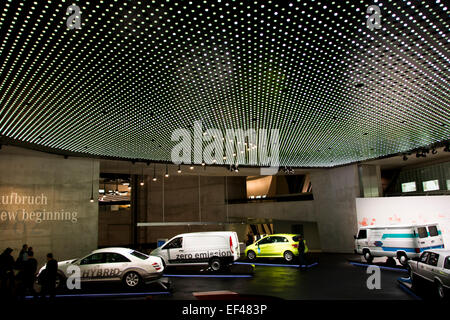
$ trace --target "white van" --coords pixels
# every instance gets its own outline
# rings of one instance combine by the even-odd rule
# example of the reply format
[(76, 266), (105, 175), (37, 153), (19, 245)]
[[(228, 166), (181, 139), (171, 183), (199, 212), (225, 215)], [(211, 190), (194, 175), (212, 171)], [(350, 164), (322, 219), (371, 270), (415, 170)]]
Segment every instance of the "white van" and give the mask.
[(425, 250), (431, 249), (444, 248), (443, 238), (438, 224), (411, 225), (370, 226), (368, 227), (361, 227), (358, 232), (357, 236), (354, 236), (355, 240), (355, 253), (363, 255), (365, 259), (368, 263), (372, 262), (373, 257), (380, 257), (384, 256), (391, 259), (396, 257), (402, 265), (406, 265), (408, 259), (416, 258)]
[(240, 253), (238, 236), (236, 232), (224, 231), (216, 232), (202, 232), (181, 234), (174, 237), (162, 246), (151, 252), (151, 255), (158, 256), (162, 259), (165, 266), (209, 265), (213, 271), (217, 271), (227, 265), (231, 264), (239, 258)]

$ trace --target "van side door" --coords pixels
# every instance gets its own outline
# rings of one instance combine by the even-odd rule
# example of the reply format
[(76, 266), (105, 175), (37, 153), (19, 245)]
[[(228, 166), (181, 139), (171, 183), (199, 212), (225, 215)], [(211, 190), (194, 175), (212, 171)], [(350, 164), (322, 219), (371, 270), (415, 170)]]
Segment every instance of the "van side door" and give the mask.
[(161, 250), (166, 252), (167, 260), (169, 264), (173, 264), (182, 263), (184, 250), (183, 249), (183, 238), (181, 237), (177, 237), (172, 240), (164, 245)]
[(429, 244), (431, 248), (439, 248), (442, 246), (443, 248), (443, 241), (442, 237), (439, 233), (438, 229), (436, 225), (429, 225), (428, 228), (429, 239), (430, 243)]
[(417, 227), (418, 239), (419, 248), (422, 249), (428, 249), (430, 246), (429, 242), (428, 231), (426, 227), (424, 226), (420, 227)]

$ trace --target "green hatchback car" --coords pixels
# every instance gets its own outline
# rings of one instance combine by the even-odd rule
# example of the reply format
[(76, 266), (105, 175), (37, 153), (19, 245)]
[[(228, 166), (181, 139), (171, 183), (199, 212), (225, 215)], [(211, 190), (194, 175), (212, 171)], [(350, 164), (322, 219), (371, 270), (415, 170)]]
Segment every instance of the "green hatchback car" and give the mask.
[(245, 254), (249, 260), (254, 260), (261, 257), (268, 258), (284, 258), (287, 262), (291, 262), (298, 253), (299, 235), (295, 234), (274, 234), (265, 237), (250, 245), (246, 247)]

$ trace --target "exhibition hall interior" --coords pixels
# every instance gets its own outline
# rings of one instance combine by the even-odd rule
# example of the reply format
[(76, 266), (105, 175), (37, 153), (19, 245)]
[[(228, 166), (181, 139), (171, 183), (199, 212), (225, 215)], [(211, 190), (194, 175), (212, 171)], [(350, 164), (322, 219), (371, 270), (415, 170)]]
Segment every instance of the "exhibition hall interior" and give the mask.
[(445, 1), (343, 0), (335, 1), (313, 0), (95, 1), (25, 1), (5, 0), (0, 2), (0, 297), (33, 305), (74, 301), (138, 301), (150, 303), (178, 300), (254, 301), (250, 312), (263, 314), (266, 307), (255, 302), (305, 300), (448, 301), (450, 293), (450, 29), (449, 8)]

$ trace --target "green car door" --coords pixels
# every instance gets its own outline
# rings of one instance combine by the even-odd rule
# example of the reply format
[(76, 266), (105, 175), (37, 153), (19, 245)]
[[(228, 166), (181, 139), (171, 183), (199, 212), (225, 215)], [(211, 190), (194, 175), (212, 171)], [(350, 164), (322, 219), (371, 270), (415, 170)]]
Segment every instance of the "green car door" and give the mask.
[(269, 251), (268, 255), (282, 257), (285, 251), (288, 250), (292, 251), (292, 249), (287, 238), (282, 236), (273, 236), (271, 247), (270, 251)]
[(257, 250), (256, 255), (259, 257), (269, 256), (272, 249), (271, 247), (273, 239), (271, 238), (274, 238), (269, 236), (262, 239), (258, 242), (257, 241), (256, 248)]

